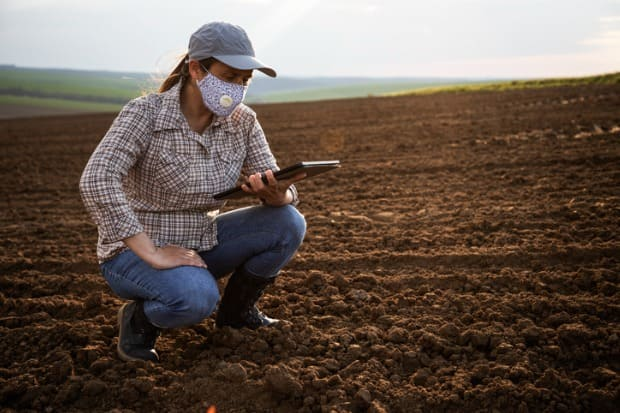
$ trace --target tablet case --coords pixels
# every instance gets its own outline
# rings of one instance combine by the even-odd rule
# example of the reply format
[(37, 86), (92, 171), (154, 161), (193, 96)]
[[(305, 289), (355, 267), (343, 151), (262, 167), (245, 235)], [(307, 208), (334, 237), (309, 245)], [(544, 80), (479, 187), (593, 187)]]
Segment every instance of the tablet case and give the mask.
[[(307, 174), (306, 178), (340, 167), (340, 160), (331, 160), (329, 161), (311, 161), (301, 162), (287, 167), (273, 173), (276, 179), (288, 179), (300, 173), (305, 173)], [(247, 195), (252, 195), (245, 192), (241, 189), (241, 185), (240, 185), (214, 195), (214, 199), (218, 200), (238, 198)], [(267, 184), (267, 180), (263, 173), (262, 178), (264, 183)]]

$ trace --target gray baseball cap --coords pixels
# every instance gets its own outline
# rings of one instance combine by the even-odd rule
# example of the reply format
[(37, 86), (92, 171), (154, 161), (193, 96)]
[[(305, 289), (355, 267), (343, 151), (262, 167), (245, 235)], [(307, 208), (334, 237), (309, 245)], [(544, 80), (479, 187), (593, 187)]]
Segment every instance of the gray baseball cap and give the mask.
[(234, 68), (243, 70), (256, 69), (271, 77), (276, 77), (275, 70), (267, 66), (257, 59), (251, 42), (246, 32), (239, 26), (224, 22), (211, 22), (204, 25), (192, 34), (190, 38), (188, 54), (190, 59), (197, 60), (201, 60), (212, 57)]

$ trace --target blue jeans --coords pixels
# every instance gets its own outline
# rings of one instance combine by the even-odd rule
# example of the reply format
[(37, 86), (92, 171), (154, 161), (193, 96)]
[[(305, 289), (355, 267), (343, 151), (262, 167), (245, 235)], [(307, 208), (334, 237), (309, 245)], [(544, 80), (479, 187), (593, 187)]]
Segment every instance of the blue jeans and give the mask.
[(131, 251), (125, 251), (100, 265), (101, 271), (112, 290), (121, 298), (133, 300), (139, 299), (144, 300), (144, 312), (151, 323), (161, 328), (174, 328), (197, 323), (210, 315), (215, 309), (220, 297), (216, 279), (225, 276), (240, 267), (245, 271), (260, 277), (275, 277), (283, 266), (291, 259), (302, 242), (306, 227), (304, 218), (292, 205), (280, 207), (256, 206), (234, 210), (220, 215), (216, 219), (218, 231), (218, 245), (211, 250), (199, 252), (208, 268), (185, 266), (162, 270), (154, 269)]

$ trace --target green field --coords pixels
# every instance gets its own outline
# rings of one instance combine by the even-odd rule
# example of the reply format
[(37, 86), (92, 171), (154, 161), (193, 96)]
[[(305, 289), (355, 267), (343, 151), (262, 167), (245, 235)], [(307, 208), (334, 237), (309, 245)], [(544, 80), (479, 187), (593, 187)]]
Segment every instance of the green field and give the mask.
[(422, 82), (378, 82), (374, 83), (365, 83), (339, 86), (321, 87), (266, 93), (249, 101), (269, 103), (324, 100), (362, 97), (377, 96), (383, 96), (392, 93), (396, 93), (403, 90), (413, 90), (435, 86), (439, 87), (442, 83)]
[[(0, 66), (0, 105), (10, 105), (12, 109), (25, 108), (24, 113), (31, 114), (33, 108), (49, 108), (70, 111), (117, 111), (130, 99), (156, 90), (161, 79), (156, 79), (151, 75), (143, 73), (130, 73), (95, 71), (21, 68), (12, 66)], [(275, 80), (257, 76), (245, 100), (250, 104), (265, 103), (320, 100), (375, 96), (381, 96), (387, 93), (433, 86), (445, 85), (447, 81), (442, 79), (378, 78), (297, 78), (281, 77)]]
[(151, 91), (155, 87), (149, 75), (138, 73), (128, 73), (42, 69), (10, 68), (2, 68), (0, 72), (0, 94), (5, 95), (50, 98), (122, 104), (146, 91)]
[(527, 80), (521, 80), (498, 82), (486, 82), (450, 85), (426, 87), (422, 88), (414, 88), (386, 94), (383, 96), (399, 96), (419, 94), (446, 93), (482, 91), (486, 91), (499, 92), (507, 90), (527, 89), (549, 87), (592, 85), (601, 84), (615, 84), (620, 85), (620, 72), (586, 77), (568, 78), (558, 78)]
[(69, 111), (84, 112), (117, 112), (122, 106), (122, 104), (106, 103), (101, 103), (89, 101), (70, 100), (64, 99), (46, 98), (23, 96), (18, 96), (0, 95), (0, 105), (23, 106), (60, 109)]
[(45, 69), (34, 69), (10, 67), (0, 67), (0, 105), (27, 109), (23, 112), (29, 114), (36, 113), (36, 108), (52, 109), (70, 112), (116, 112), (128, 101), (144, 93), (155, 89), (155, 84), (151, 79), (150, 75), (139, 73)]
[[(59, 110), (66, 112), (116, 112), (130, 99), (156, 90), (161, 80), (145, 73), (20, 68), (12, 66), (0, 66), (0, 117), (12, 117), (23, 108), (24, 117), (36, 113), (37, 108)], [(620, 84), (620, 73), (580, 78), (566, 78), (534, 80), (497, 81), (479, 80), (424, 78), (295, 78), (281, 77), (275, 80), (258, 77), (254, 80), (246, 100), (249, 104), (337, 99), (376, 96), (395, 96), (421, 94), (478, 91), (499, 91), (513, 89), (592, 84)], [(2, 113), (3, 108), (11, 108), (7, 113)]]

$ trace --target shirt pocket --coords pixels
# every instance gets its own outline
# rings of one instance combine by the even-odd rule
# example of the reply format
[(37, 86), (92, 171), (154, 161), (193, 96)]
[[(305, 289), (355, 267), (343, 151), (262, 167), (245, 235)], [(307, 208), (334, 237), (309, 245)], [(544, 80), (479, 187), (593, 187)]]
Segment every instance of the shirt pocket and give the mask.
[(189, 168), (191, 160), (188, 157), (165, 151), (161, 151), (158, 156), (155, 172), (156, 181), (164, 189), (169, 192), (179, 193), (185, 191), (190, 184), (190, 173)]
[(238, 147), (233, 148), (218, 148), (216, 151), (216, 159), (218, 166), (219, 174), (221, 178), (218, 186), (218, 190), (226, 190), (237, 184), (237, 182), (240, 176), (245, 156), (245, 149)]

